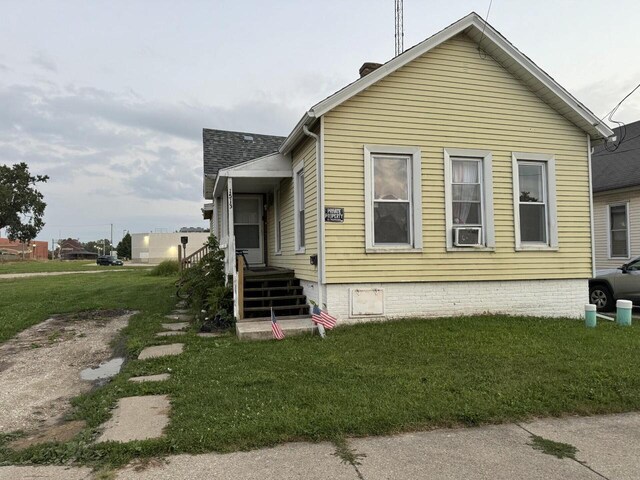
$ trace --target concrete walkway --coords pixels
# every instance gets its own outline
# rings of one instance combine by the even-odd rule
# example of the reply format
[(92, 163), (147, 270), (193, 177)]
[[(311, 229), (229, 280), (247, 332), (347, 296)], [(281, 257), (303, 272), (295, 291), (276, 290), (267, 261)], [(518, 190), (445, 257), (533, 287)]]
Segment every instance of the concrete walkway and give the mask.
[[(269, 479), (342, 480), (434, 479), (551, 480), (580, 479), (637, 480), (640, 476), (640, 412), (618, 415), (539, 420), (534, 422), (461, 429), (438, 430), (383, 437), (372, 437), (347, 440), (349, 455), (339, 454), (332, 443), (292, 443), (266, 449), (228, 454), (179, 455), (146, 463), (142, 469), (136, 463), (115, 473), (116, 480), (144, 480), (183, 479), (194, 480)], [(86, 470), (62, 470), (58, 467), (0, 467), (0, 479), (29, 478), (56, 479), (85, 478)], [(554, 441), (572, 445), (578, 449), (575, 458), (559, 458), (532, 447), (532, 434)]]

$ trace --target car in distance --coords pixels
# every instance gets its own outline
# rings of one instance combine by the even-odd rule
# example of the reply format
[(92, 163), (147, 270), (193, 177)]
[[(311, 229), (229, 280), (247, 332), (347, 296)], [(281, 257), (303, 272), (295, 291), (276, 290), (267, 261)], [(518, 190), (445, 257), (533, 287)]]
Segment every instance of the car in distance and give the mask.
[(597, 309), (601, 311), (612, 311), (615, 305), (615, 301), (619, 299), (630, 300), (635, 305), (640, 305), (640, 257), (639, 257), (615, 269), (598, 271), (596, 277), (589, 281), (589, 299), (590, 303), (596, 305)]
[(111, 266), (113, 265), (118, 266), (122, 266), (123, 262), (115, 257), (111, 256), (103, 255), (104, 256), (99, 256), (96, 261), (97, 265)]

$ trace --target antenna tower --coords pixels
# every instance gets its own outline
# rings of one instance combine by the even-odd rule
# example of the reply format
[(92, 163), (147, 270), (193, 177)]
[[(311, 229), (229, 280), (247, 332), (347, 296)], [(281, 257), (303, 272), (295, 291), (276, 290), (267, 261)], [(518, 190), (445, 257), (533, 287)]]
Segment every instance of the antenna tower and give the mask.
[(395, 0), (395, 56), (399, 55), (404, 52), (403, 41), (404, 36), (403, 23), (403, 0)]

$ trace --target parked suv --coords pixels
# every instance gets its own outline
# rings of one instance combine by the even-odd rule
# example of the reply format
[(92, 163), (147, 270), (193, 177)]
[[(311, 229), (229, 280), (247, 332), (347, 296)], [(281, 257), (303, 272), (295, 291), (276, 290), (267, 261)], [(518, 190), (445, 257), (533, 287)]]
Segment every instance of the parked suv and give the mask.
[(96, 261), (97, 265), (101, 265), (112, 266), (110, 265), (122, 266), (123, 262), (115, 257), (113, 256), (108, 256), (104, 255), (106, 256), (99, 256)]
[(596, 277), (589, 282), (589, 297), (590, 303), (595, 304), (598, 310), (605, 311), (613, 310), (615, 301), (619, 299), (623, 299), (632, 301), (634, 305), (640, 305), (640, 256), (616, 269), (598, 271)]

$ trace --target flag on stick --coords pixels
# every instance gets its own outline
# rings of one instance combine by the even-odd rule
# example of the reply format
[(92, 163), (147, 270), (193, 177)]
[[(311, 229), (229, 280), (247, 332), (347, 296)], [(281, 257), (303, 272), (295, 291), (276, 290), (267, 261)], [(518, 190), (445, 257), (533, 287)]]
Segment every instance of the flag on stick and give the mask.
[(331, 329), (335, 327), (337, 319), (329, 314), (325, 311), (321, 310), (317, 305), (313, 305), (312, 320), (316, 323), (323, 326), (327, 329)]
[(277, 323), (275, 315), (273, 311), (273, 308), (271, 308), (271, 324), (273, 336), (278, 340), (281, 340), (285, 338), (285, 336), (279, 324)]

